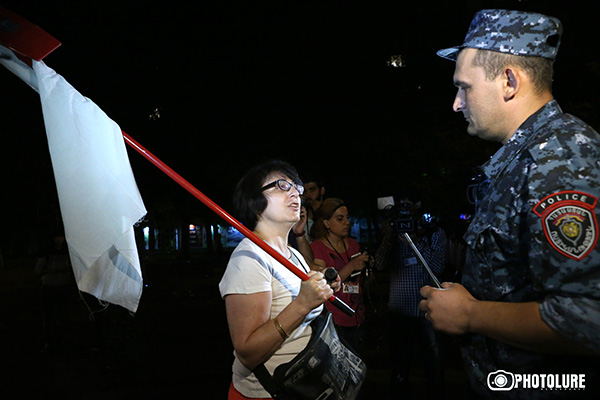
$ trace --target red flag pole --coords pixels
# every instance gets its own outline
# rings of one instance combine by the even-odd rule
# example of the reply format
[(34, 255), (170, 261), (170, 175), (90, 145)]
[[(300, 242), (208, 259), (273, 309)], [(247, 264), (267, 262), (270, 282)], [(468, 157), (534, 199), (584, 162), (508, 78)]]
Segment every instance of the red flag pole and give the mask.
[[(18, 57), (22, 59), (31, 67), (31, 59), (39, 61), (58, 47), (61, 43), (42, 29), (16, 14), (0, 6), (0, 17), (10, 29), (6, 30), (0, 30), (0, 43), (15, 51)], [(308, 275), (298, 268), (245, 227), (173, 170), (156, 157), (128, 135), (122, 131), (124, 141), (202, 202), (226, 221), (264, 250), (301, 279), (308, 280)], [(355, 311), (333, 295), (329, 300), (348, 316), (353, 316)]]
[[(218, 215), (274, 258), (297, 276), (304, 281), (309, 279), (308, 275), (297, 267), (282, 255), (265, 242), (225, 211), (186, 180), (136, 141), (126, 133), (122, 131), (125, 142), (181, 186), (207, 206)], [(354, 316), (354, 310), (333, 295), (329, 300), (342, 311), (350, 316)]]

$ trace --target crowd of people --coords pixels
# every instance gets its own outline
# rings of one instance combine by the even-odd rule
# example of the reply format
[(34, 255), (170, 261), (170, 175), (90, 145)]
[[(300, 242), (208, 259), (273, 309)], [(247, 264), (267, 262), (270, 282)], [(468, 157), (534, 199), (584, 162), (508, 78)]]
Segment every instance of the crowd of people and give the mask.
[[(324, 182), (310, 177), (304, 182), (293, 166), (278, 160), (270, 160), (251, 169), (239, 183), (235, 193), (237, 215), (246, 226), (311, 276), (310, 281), (323, 281), (326, 269), (334, 268), (338, 276), (330, 285), (333, 293), (354, 311), (350, 316), (328, 301), (329, 291), (315, 302), (321, 304), (310, 314), (297, 316), (288, 325), (285, 310), (301, 297), (302, 287), (282, 289), (275, 281), (290, 277), (283, 267), (246, 238), (234, 251), (220, 286), (221, 294), (225, 299), (232, 338), (236, 352), (230, 398), (246, 398), (249, 394), (266, 398), (270, 395), (253, 373), (254, 363), (248, 365), (241, 358), (248, 348), (258, 352), (259, 361), (272, 363), (267, 369), (272, 373), (276, 366), (289, 362), (305, 348), (310, 336), (308, 327), (318, 313), (326, 310), (332, 314), (340, 340), (360, 355), (365, 356), (369, 311), (376, 314), (379, 304), (369, 304), (365, 296), (369, 269), (385, 275), (384, 280), (390, 284), (381, 294), (388, 298), (385, 313), (388, 328), (378, 336), (387, 338), (386, 368), (390, 370), (389, 385), (392, 399), (408, 398), (418, 392), (424, 392), (431, 399), (444, 391), (443, 340), (419, 307), (422, 287), (433, 284), (432, 278), (419, 259), (421, 255), (434, 275), (440, 278), (445, 274), (455, 278), (461, 267), (464, 256), (449, 256), (450, 252), (464, 253), (464, 246), (459, 247), (447, 240), (446, 232), (436, 219), (424, 212), (422, 202), (403, 195), (396, 197), (397, 205), (382, 211), (377, 245), (370, 254), (351, 234), (352, 217), (348, 205), (340, 198), (326, 196)], [(418, 389), (410, 372), (415, 365), (423, 365), (426, 379)], [(295, 350), (291, 351), (286, 340), (291, 336), (303, 338), (295, 343)], [(408, 234), (420, 255), (411, 248), (403, 233)], [(261, 311), (259, 315), (246, 313), (248, 309)], [(287, 290), (289, 296), (284, 302), (281, 298)], [(287, 357), (278, 357), (278, 352), (287, 352)], [(268, 338), (273, 338), (274, 344), (265, 339), (266, 329)], [(284, 345), (278, 347), (279, 340), (284, 340)], [(259, 342), (265, 349), (255, 347)], [(280, 196), (275, 204), (274, 195)], [(399, 226), (408, 221), (408, 226)], [(263, 300), (252, 300), (256, 296)]]
[[(598, 357), (600, 353), (600, 253), (597, 247), (598, 229), (596, 208), (600, 185), (600, 137), (590, 126), (561, 110), (551, 91), (553, 66), (563, 30), (559, 20), (541, 14), (508, 10), (482, 10), (475, 15), (462, 45), (438, 51), (438, 56), (455, 61), (454, 83), (457, 88), (453, 111), (464, 113), (470, 135), (503, 144), (496, 154), (482, 167), (478, 184), (474, 216), (460, 246), (449, 249), (447, 236), (442, 227), (422, 221), (418, 193), (397, 197), (408, 219), (390, 218), (383, 223), (381, 242), (375, 254), (369, 254), (350, 233), (350, 210), (344, 200), (326, 194), (323, 182), (302, 178), (292, 165), (272, 160), (249, 171), (241, 180), (234, 195), (238, 216), (257, 236), (307, 274), (306, 281), (295, 276), (247, 238), (234, 251), (219, 287), (226, 305), (228, 323), (235, 352), (230, 399), (265, 398), (276, 397), (253, 372), (262, 363), (272, 375), (278, 366), (298, 361), (310, 345), (312, 321), (325, 312), (331, 312), (340, 341), (358, 357), (364, 352), (365, 284), (367, 267), (374, 263), (377, 269), (389, 271), (389, 353), (391, 393), (398, 398), (407, 398), (416, 342), (424, 359), (428, 398), (445, 395), (440, 334), (457, 336), (473, 392), (477, 397), (544, 398), (597, 395)], [(449, 263), (459, 269), (459, 282), (437, 281)], [(350, 314), (328, 302), (334, 295), (352, 309)], [(539, 384), (540, 376), (552, 378), (552, 384)], [(335, 279), (325, 277), (330, 268), (336, 271)], [(466, 258), (456, 252), (457, 248), (466, 250)], [(586, 385), (572, 376), (585, 378)]]

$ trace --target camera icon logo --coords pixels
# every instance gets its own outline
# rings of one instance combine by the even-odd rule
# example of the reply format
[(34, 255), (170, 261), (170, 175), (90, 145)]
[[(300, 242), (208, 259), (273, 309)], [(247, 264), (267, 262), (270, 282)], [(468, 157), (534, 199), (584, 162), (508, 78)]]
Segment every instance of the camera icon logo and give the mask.
[(490, 390), (497, 391), (507, 391), (511, 390), (514, 386), (514, 375), (510, 372), (499, 370), (488, 374), (487, 380), (487, 384)]

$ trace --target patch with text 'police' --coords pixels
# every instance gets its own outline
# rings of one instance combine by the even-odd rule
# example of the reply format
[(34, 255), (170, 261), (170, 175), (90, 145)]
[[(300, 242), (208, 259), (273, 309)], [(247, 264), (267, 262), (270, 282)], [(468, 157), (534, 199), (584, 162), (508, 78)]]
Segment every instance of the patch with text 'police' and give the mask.
[(598, 226), (594, 209), (599, 199), (584, 192), (572, 191), (563, 191), (548, 196), (541, 200), (533, 209), (534, 213), (541, 217), (545, 234), (550, 244), (560, 253), (575, 260), (581, 260), (593, 249), (598, 239)]

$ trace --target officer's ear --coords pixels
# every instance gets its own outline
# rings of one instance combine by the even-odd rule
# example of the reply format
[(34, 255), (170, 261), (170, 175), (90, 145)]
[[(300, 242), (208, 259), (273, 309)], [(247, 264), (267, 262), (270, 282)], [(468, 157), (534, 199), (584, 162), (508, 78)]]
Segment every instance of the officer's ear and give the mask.
[(514, 98), (520, 89), (521, 83), (521, 76), (519, 71), (513, 68), (507, 68), (503, 74), (503, 80), (504, 100), (508, 101)]

